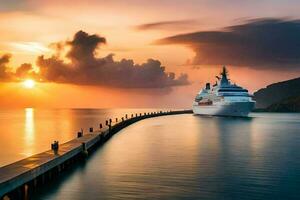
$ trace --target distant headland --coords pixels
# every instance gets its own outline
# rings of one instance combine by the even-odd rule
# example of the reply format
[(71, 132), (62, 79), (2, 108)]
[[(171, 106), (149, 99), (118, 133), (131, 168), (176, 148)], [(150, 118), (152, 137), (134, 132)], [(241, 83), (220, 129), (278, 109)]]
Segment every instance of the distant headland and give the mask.
[(272, 84), (255, 92), (254, 94), (254, 98), (256, 101), (256, 107), (255, 111), (279, 112), (300, 112), (300, 77), (298, 78), (297, 78)]

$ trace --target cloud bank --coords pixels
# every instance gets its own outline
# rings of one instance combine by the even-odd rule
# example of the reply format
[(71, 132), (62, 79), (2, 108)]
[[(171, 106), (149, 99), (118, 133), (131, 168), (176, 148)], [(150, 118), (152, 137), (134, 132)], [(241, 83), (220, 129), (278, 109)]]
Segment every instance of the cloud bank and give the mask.
[(11, 58), (11, 54), (5, 54), (1, 56), (0, 57), (0, 81), (2, 82), (19, 81), (28, 78), (38, 78), (38, 74), (35, 73), (37, 72), (34, 72), (32, 65), (28, 63), (24, 63), (18, 67), (17, 68), (15, 72), (11, 70), (11, 68), (9, 65), (10, 60)]
[[(15, 72), (10, 71), (8, 66), (11, 55), (7, 54), (3, 55), (0, 59), (0, 81), (19, 81), (28, 78), (32, 78), (46, 82), (69, 83), (73, 84), (106, 86), (122, 88), (165, 88), (189, 84), (188, 77), (186, 74), (182, 74), (177, 78), (173, 72), (167, 73), (164, 68), (158, 60), (148, 59), (146, 63), (140, 64), (135, 64), (133, 60), (129, 59), (123, 59), (119, 61), (115, 61), (112, 54), (102, 58), (96, 57), (96, 52), (102, 45), (106, 43), (106, 39), (98, 35), (91, 35), (83, 31), (79, 31), (74, 35), (73, 39), (69, 41), (52, 44), (55, 47), (56, 51), (49, 59), (42, 55), (37, 58), (36, 64), (39, 70), (35, 72), (31, 64), (25, 63), (18, 67)], [(67, 48), (67, 52), (65, 56), (70, 62), (65, 62), (62, 55), (63, 50)]]
[(274, 19), (257, 19), (255, 20), (250, 20), (243, 24), (228, 27), (220, 31), (204, 31), (177, 35), (161, 39), (155, 42), (158, 44), (182, 44), (190, 46), (196, 54), (193, 63), (201, 65), (221, 65), (246, 66), (258, 69), (300, 69), (300, 20)]
[(127, 88), (155, 88), (176, 86), (189, 84), (188, 78), (186, 74), (181, 74), (177, 79), (174, 73), (169, 73), (165, 72), (165, 69), (158, 60), (150, 59), (145, 63), (141, 64), (135, 64), (133, 60), (129, 59), (123, 59), (120, 61), (115, 61), (112, 54), (102, 58), (96, 57), (96, 51), (101, 45), (106, 43), (106, 39), (98, 35), (90, 35), (84, 31), (80, 31), (75, 34), (73, 39), (64, 44), (69, 47), (66, 57), (72, 62), (66, 63), (57, 56), (53, 55), (50, 59), (40, 55), (37, 60), (37, 64), (40, 70), (40, 76), (46, 81), (77, 84), (90, 85), (97, 85)]

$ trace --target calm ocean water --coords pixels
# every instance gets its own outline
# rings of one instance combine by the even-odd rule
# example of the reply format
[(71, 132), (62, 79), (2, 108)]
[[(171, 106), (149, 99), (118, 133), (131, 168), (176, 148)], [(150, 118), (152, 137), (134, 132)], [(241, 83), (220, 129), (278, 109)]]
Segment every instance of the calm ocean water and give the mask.
[(245, 119), (239, 118), (204, 117), (189, 115), (168, 116), (144, 120), (125, 129), (116, 135), (107, 143), (93, 154), (88, 161), (76, 167), (61, 178), (37, 194), (36, 199), (226, 199), (300, 199), (300, 156), (299, 152), (300, 142), (300, 114), (273, 114), (259, 113)]
[(129, 116), (134, 113), (157, 111), (157, 109), (47, 109), (35, 109), (29, 108), (25, 109), (0, 109), (0, 166), (3, 166), (21, 159), (50, 149), (51, 144), (55, 139), (62, 143), (66, 142), (77, 137), (77, 133), (82, 127), (86, 133), (90, 127), (98, 128), (100, 123), (105, 124), (105, 120), (118, 117), (119, 119), (127, 114)]
[[(239, 199), (300, 199), (300, 114), (280, 114), (256, 113), (247, 118), (201, 117), (190, 114), (173, 116), (167, 116), (143, 120), (128, 127), (117, 134), (110, 140), (91, 155), (87, 161), (69, 171), (36, 194), (35, 199), (196, 199), (219, 199), (224, 200)], [(49, 149), (49, 138), (65, 140), (73, 138), (79, 127), (88, 127), (98, 122), (103, 117), (126, 113), (126, 110), (63, 110), (51, 111), (47, 114), (35, 110), (28, 118), (35, 121), (22, 123), (2, 119), (7, 118), (14, 119), (14, 117), (1, 113), (1, 124), (6, 121), (7, 127), (11, 123), (19, 123), (24, 124), (14, 128), (21, 130), (9, 133), (15, 136), (3, 136), (9, 132), (2, 132), (2, 136), (17, 140), (22, 147), (15, 147), (15, 153), (10, 154), (15, 156), (17, 151), (26, 152), (26, 145), (31, 144), (33, 150), (29, 153), (45, 148)], [(33, 133), (24, 131), (34, 127)], [(2, 138), (1, 148), (6, 145)], [(5, 154), (1, 151), (1, 159), (2, 161)], [(33, 144), (44, 141), (44, 145)], [(22, 135), (22, 139), (18, 139), (18, 135)], [(8, 141), (12, 145), (14, 141)]]

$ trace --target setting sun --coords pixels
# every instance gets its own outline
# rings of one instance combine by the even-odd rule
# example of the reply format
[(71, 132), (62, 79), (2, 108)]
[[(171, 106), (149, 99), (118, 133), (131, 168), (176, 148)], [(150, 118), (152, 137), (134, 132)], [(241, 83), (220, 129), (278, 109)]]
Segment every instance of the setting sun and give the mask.
[(28, 79), (23, 82), (23, 86), (26, 88), (31, 89), (35, 86), (35, 81), (31, 79)]

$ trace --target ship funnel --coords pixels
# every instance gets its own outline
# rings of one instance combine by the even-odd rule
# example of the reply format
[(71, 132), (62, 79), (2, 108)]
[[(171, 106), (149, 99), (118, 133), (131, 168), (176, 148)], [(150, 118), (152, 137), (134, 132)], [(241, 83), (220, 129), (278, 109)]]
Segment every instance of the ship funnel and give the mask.
[(206, 90), (210, 90), (210, 83), (206, 83), (206, 87), (205, 88)]

